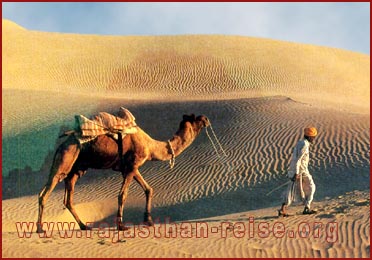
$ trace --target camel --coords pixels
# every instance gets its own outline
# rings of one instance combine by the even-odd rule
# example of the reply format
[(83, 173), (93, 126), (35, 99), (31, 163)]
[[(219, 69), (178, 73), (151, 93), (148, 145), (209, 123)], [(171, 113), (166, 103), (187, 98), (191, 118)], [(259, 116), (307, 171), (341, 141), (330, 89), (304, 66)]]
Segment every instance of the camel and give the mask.
[(137, 133), (123, 136), (119, 141), (115, 140), (109, 135), (100, 135), (95, 139), (85, 144), (81, 144), (74, 135), (70, 135), (56, 150), (49, 177), (47, 182), (39, 194), (39, 208), (37, 226), (37, 233), (43, 233), (42, 225), (43, 211), (49, 196), (58, 183), (64, 180), (65, 184), (65, 189), (64, 204), (73, 216), (78, 224), (81, 230), (92, 229), (81, 221), (74, 207), (73, 202), (74, 188), (77, 181), (80, 177), (84, 175), (89, 168), (100, 169), (111, 169), (122, 172), (123, 180), (118, 197), (117, 224), (118, 231), (127, 229), (123, 223), (123, 216), (124, 206), (127, 196), (129, 187), (133, 179), (141, 186), (145, 193), (146, 197), (146, 204), (144, 216), (144, 224), (152, 226), (153, 222), (151, 215), (151, 203), (153, 194), (153, 190), (140, 174), (139, 169), (146, 161), (164, 161), (168, 160), (174, 163), (175, 157), (182, 153), (195, 139), (199, 134), (203, 128), (208, 127), (210, 123), (207, 117), (203, 115), (197, 117), (193, 114), (191, 115), (184, 115), (178, 130), (171, 140), (166, 142), (158, 141), (153, 139), (139, 127)]

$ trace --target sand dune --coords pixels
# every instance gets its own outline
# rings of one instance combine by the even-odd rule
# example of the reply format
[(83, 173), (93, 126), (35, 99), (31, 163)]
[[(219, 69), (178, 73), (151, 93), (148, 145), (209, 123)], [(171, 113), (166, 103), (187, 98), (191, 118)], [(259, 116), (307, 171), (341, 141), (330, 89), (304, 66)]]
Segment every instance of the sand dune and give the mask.
[(47, 33), (23, 30), (11, 23), (3, 20), (3, 31), (7, 32), (3, 40), (3, 81), (3, 88), (50, 90), (77, 92), (100, 93), (104, 95), (108, 93), (129, 98), (148, 95), (152, 98), (180, 98), (207, 99), (219, 97), (246, 97), (272, 95), (284, 95), (302, 101), (310, 102), (325, 106), (334, 106), (338, 109), (345, 108), (368, 112), (370, 91), (370, 65), (369, 56), (343, 50), (255, 38), (227, 36), (164, 36), (160, 37), (140, 36), (100, 36)]
[[(59, 34), (29, 31), (7, 20), (3, 20), (3, 103), (2, 122), (3, 188), (2, 215), (3, 257), (270, 257), (369, 257), (370, 236), (369, 199), (370, 145), (369, 56), (330, 48), (244, 37), (204, 36), (125, 37)], [(180, 233), (181, 222), (195, 223), (201, 221), (220, 231), (223, 222), (248, 224), (249, 216), (271, 225), (280, 220), (287, 228), (294, 229), (302, 222), (338, 222), (338, 241), (328, 242), (324, 231), (319, 238), (294, 239), (287, 236), (280, 238), (235, 238), (231, 228), (226, 237), (211, 232), (209, 238), (190, 239), (174, 238), (124, 238), (119, 236), (119, 241), (103, 237), (104, 231), (95, 229), (91, 238), (76, 238), (63, 239), (56, 233), (51, 238), (39, 239), (35, 233), (28, 239), (17, 237), (16, 222), (35, 222), (37, 217), (37, 194), (46, 180), (55, 148), (64, 140), (56, 138), (60, 132), (73, 127), (73, 114), (92, 115), (100, 111), (115, 112), (121, 106), (127, 107), (134, 115), (139, 126), (155, 139), (167, 140), (175, 133), (183, 114), (204, 114), (208, 116), (228, 157), (218, 157), (204, 131), (183, 154), (176, 158), (176, 167), (171, 170), (166, 162), (149, 162), (141, 168), (142, 175), (154, 189), (153, 216), (163, 223), (167, 217), (176, 222)], [(285, 175), (292, 148), (301, 136), (303, 127), (310, 124), (318, 128), (320, 134), (312, 149), (310, 170), (317, 186), (314, 205), (320, 212), (312, 216), (297, 215), (284, 219), (275, 218), (283, 189), (268, 196), (264, 194), (286, 181)], [(83, 221), (100, 223), (107, 222), (112, 228), (117, 208), (117, 197), (122, 179), (121, 174), (110, 171), (91, 170), (78, 181), (74, 198), (77, 210)], [(132, 184), (124, 214), (125, 220), (139, 225), (143, 217), (145, 198), (143, 192), (137, 184)], [(46, 208), (45, 221), (74, 222), (71, 214), (63, 208), (63, 184), (52, 193)], [(292, 213), (302, 211), (301, 206), (291, 208)]]
[[(142, 168), (141, 173), (155, 191), (153, 215), (163, 220), (169, 216), (175, 221), (184, 221), (239, 212), (244, 215), (247, 210), (269, 207), (280, 204), (280, 191), (273, 193), (270, 197), (263, 196), (277, 185), (285, 182), (285, 171), (291, 148), (300, 136), (299, 130), (309, 119), (301, 119), (301, 115), (308, 114), (310, 119), (316, 121), (322, 134), (314, 148), (314, 157), (311, 169), (318, 187), (316, 198), (318, 207), (325, 209), (322, 201), (327, 197), (334, 197), (356, 189), (369, 190), (369, 117), (361, 115), (338, 113), (315, 109), (310, 106), (298, 103), (286, 98), (278, 97), (219, 102), (185, 102), (180, 104), (168, 103), (145, 105), (130, 108), (137, 116), (136, 109), (143, 109), (146, 118), (160, 118), (169, 107), (174, 106), (175, 113), (166, 118), (171, 126), (181, 119), (176, 116), (191, 109), (209, 115), (229, 157), (221, 159), (217, 157), (205, 134), (201, 135), (195, 143), (183, 154), (177, 158), (175, 169), (170, 170), (166, 162), (149, 163)], [(116, 213), (116, 198), (121, 182), (121, 175), (117, 173), (97, 171), (90, 171), (78, 183), (75, 199), (79, 214), (84, 221), (104, 221), (112, 223)], [(319, 254), (323, 256), (359, 256), (368, 254), (366, 246), (359, 241), (358, 247), (346, 244), (352, 234), (346, 233), (340, 239), (340, 247), (334, 252), (327, 252), (328, 248), (311, 250), (319, 245), (319, 241), (315, 240), (307, 243), (291, 244), (287, 254), (280, 251), (284, 242), (275, 245), (278, 251), (270, 251), (267, 245), (261, 251), (245, 249), (245, 243), (229, 239), (234, 250), (226, 252), (225, 256), (266, 256), (261, 252), (267, 250), (274, 255), (286, 257), (296, 257), (306, 247), (307, 256)], [(8, 213), (3, 216), (3, 230), (15, 234), (15, 220), (35, 221), (37, 214), (37, 204), (36, 195), (3, 201), (3, 207)], [(138, 185), (132, 184), (124, 218), (137, 224), (141, 221), (144, 207), (144, 194)], [(46, 213), (46, 221), (73, 221), (70, 213), (63, 209), (62, 201), (63, 195), (62, 184), (52, 195)], [(127, 256), (154, 256), (163, 254), (173, 256), (192, 255), (192, 246), (198, 246), (199, 242), (190, 240), (189, 250), (185, 250), (182, 245), (175, 245), (181, 252), (170, 250), (168, 245), (159, 251), (152, 249), (141, 254), (134, 252)], [(253, 216), (264, 218), (275, 215), (275, 207)], [(346, 225), (353, 225), (359, 233), (368, 226), (365, 220), (361, 230), (359, 224), (346, 224), (340, 220), (340, 228)], [(158, 132), (155, 137), (161, 139), (171, 136), (170, 127), (165, 131)], [(143, 128), (148, 128), (148, 132), (154, 132), (154, 122), (143, 123)], [(345, 205), (339, 204), (332, 208), (344, 207), (348, 210), (353, 210), (353, 205)], [(116, 251), (109, 250), (101, 256), (114, 256)], [(229, 243), (219, 238), (219, 244), (230, 248)], [(45, 178), (36, 183), (34, 193), (43, 183)], [(288, 224), (293, 225), (304, 218), (299, 217)], [(364, 217), (368, 216), (368, 208), (364, 208)], [(206, 256), (207, 252), (201, 250), (199, 256)], [(148, 241), (135, 240), (147, 245)], [(22, 215), (24, 211), (31, 213), (26, 216)], [(103, 242), (97, 238), (97, 245)], [(224, 118), (223, 123), (217, 118)], [(258, 245), (264, 242), (257, 240)], [(340, 215), (335, 211), (334, 216)], [(251, 244), (248, 240), (248, 249)]]

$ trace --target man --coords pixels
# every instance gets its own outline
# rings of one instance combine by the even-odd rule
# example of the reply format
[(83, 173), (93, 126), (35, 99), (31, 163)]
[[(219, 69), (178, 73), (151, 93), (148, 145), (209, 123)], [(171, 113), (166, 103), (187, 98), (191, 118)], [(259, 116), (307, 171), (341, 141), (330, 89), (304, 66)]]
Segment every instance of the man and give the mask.
[(287, 208), (297, 199), (298, 193), (301, 195), (301, 199), (304, 203), (305, 207), (303, 213), (304, 214), (312, 214), (317, 211), (311, 210), (311, 204), (316, 188), (312, 177), (308, 170), (309, 156), (309, 150), (310, 146), (314, 141), (317, 134), (317, 129), (313, 127), (309, 127), (304, 129), (304, 139), (299, 141), (294, 149), (291, 160), (288, 172), (288, 176), (292, 181), (289, 185), (285, 197), (285, 202), (283, 202), (281, 209), (277, 211), (279, 216), (288, 216), (287, 212)]

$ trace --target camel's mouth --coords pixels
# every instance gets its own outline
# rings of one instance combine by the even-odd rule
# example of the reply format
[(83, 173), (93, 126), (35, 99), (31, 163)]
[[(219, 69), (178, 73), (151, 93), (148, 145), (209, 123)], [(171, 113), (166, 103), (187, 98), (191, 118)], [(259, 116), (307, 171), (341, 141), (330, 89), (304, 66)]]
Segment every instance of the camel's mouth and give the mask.
[(201, 115), (196, 118), (197, 121), (201, 121), (202, 123), (202, 127), (207, 127), (211, 125), (210, 120), (208, 119), (209, 118), (203, 115)]
[(205, 116), (206, 121), (205, 119), (204, 125), (205, 127), (209, 127), (211, 125), (210, 120), (206, 117)]

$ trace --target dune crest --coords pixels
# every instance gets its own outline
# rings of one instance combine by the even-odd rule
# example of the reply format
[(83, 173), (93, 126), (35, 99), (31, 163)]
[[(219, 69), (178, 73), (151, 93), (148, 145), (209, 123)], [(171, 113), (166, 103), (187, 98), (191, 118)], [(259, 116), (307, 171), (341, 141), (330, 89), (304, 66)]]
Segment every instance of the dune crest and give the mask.
[(25, 31), (26, 29), (19, 25), (14, 22), (7, 19), (2, 19), (2, 28), (3, 32), (7, 32), (8, 33), (12, 31), (18, 31), (20, 30)]

